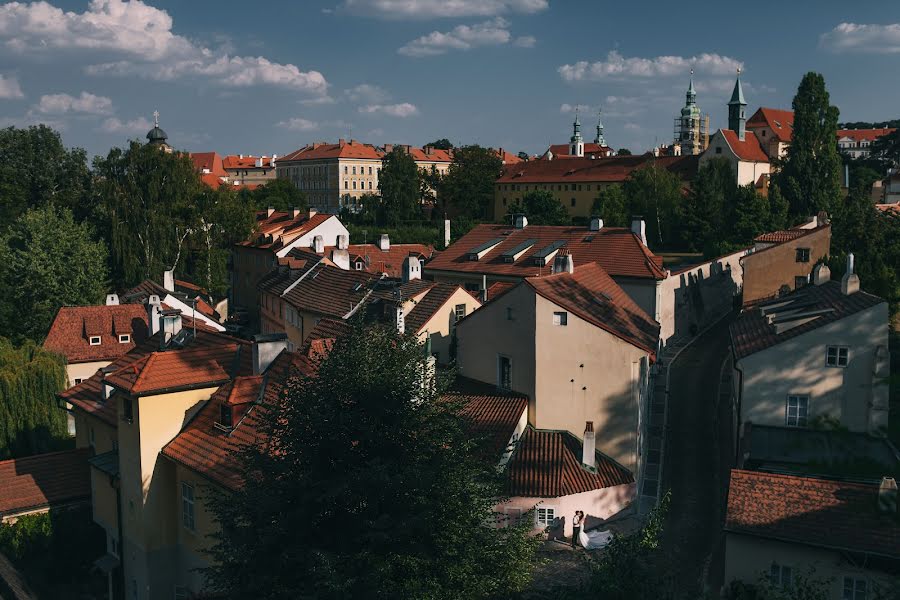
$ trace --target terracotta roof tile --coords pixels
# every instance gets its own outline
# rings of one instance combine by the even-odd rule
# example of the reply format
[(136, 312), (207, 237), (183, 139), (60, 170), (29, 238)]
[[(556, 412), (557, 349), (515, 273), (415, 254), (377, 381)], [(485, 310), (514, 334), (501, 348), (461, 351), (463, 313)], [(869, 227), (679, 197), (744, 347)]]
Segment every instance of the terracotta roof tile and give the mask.
[(222, 158), (215, 152), (205, 152), (201, 153), (190, 153), (190, 157), (194, 165), (195, 170), (202, 175), (204, 170), (209, 171), (209, 175), (216, 177), (226, 177), (228, 173), (224, 170)]
[(310, 251), (294, 248), (289, 252), (288, 256), (279, 258), (277, 262), (277, 266), (261, 278), (256, 287), (261, 291), (280, 296), (289, 287), (324, 259), (322, 257)]
[(837, 139), (849, 138), (856, 142), (866, 141), (873, 142), (879, 138), (893, 133), (897, 129), (891, 128), (874, 128), (870, 129), (862, 129), (840, 130), (837, 131)]
[(341, 318), (355, 310), (362, 301), (370, 294), (372, 284), (379, 278), (365, 272), (344, 270), (330, 265), (320, 265), (314, 269), (283, 296), (286, 302), (297, 309), (321, 315)]
[(769, 157), (760, 145), (756, 135), (748, 132), (743, 141), (739, 139), (736, 132), (724, 129), (721, 132), (727, 143), (736, 156), (740, 159), (746, 161), (769, 162)]
[[(530, 225), (522, 229), (515, 229), (504, 225), (482, 224), (475, 227), (428, 263), (425, 268), (426, 272), (452, 271), (521, 278), (550, 274), (552, 267), (552, 257), (543, 267), (536, 264), (536, 254), (557, 241), (565, 243), (558, 250), (567, 249), (577, 266), (597, 261), (611, 276), (623, 276), (661, 280), (668, 276), (662, 266), (662, 258), (652, 254), (629, 229), (604, 227), (599, 231), (589, 231), (587, 227)], [(469, 260), (469, 251), (494, 239), (501, 240), (499, 244), (477, 261)], [(534, 244), (515, 262), (507, 262), (502, 255), (528, 240), (534, 240)]]
[[(598, 157), (605, 157), (612, 151), (608, 146), (604, 146), (591, 142), (586, 142), (584, 145), (584, 153), (585, 157), (590, 157), (590, 155), (595, 155)], [(573, 156), (569, 154), (569, 144), (554, 144), (549, 146), (549, 150), (556, 158), (565, 158)]]
[(767, 126), (769, 127), (781, 142), (790, 142), (792, 138), (793, 130), (794, 115), (793, 111), (768, 108), (760, 108), (746, 121), (746, 128), (750, 130)]
[[(268, 156), (254, 156), (226, 155), (222, 160), (222, 165), (225, 170), (247, 169), (271, 169), (274, 167), (273, 163), (273, 158)], [(263, 161), (262, 166), (257, 166), (257, 161), (261, 159)]]
[(654, 157), (650, 154), (608, 157), (601, 159), (570, 157), (563, 160), (535, 160), (504, 166), (501, 174), (496, 183), (501, 184), (547, 183), (622, 182), (635, 170), (655, 165), (668, 170), (686, 180), (691, 180), (696, 173), (698, 164), (698, 156)]
[[(60, 308), (51, 326), (43, 345), (46, 349), (64, 355), (69, 363), (79, 363), (97, 361), (111, 361), (126, 354), (147, 337), (147, 315), (143, 305), (123, 304), (120, 305), (108, 305), (71, 307), (65, 306)], [(90, 336), (101, 336), (100, 344), (91, 346), (89, 340)], [(119, 335), (129, 335), (129, 341), (124, 343), (119, 342)]]
[(196, 300), (196, 311), (218, 322), (220, 316), (217, 312), (206, 300), (204, 296), (208, 297), (207, 291), (193, 283), (175, 279), (175, 290), (171, 292), (167, 291), (164, 286), (150, 279), (145, 280), (123, 293), (121, 299), (123, 303), (132, 304), (145, 304), (150, 295), (157, 295), (163, 300), (168, 293), (183, 301), (189, 306)]
[(781, 243), (793, 240), (803, 236), (804, 235), (809, 232), (809, 230), (797, 229), (790, 229), (788, 230), (781, 230), (762, 234), (754, 238), (754, 242), (762, 242)]
[(483, 442), (483, 451), (486, 458), (491, 461), (499, 461), (529, 404), (526, 396), (513, 392), (501, 392), (494, 386), (458, 376), (451, 389), (444, 398), (463, 403), (462, 413), (473, 436)]
[[(487, 302), (490, 302), (499, 298), (507, 292), (514, 288), (515, 284), (508, 282), (496, 282), (488, 286)], [(475, 296), (479, 299), (481, 297)]]
[(87, 461), (91, 452), (89, 448), (77, 449), (36, 455), (24, 458), (0, 461), (0, 516), (20, 513), (32, 509), (38, 509), (57, 506), (77, 501), (90, 501), (91, 489), (89, 465)]
[(419, 333), (422, 328), (437, 314), (450, 298), (461, 286), (457, 284), (439, 283), (430, 289), (427, 294), (423, 297), (405, 317), (405, 329), (409, 332)]
[[(391, 244), (388, 250), (380, 250), (376, 244), (356, 244), (348, 246), (348, 252), (350, 256), (351, 268), (355, 269), (356, 262), (362, 263), (362, 270), (375, 274), (384, 274), (390, 277), (398, 278), (402, 276), (403, 261), (407, 257), (412, 255), (426, 261), (434, 255), (434, 249), (431, 245), (417, 244)], [(329, 257), (334, 247), (327, 247), (324, 254)]]
[(385, 153), (378, 147), (353, 140), (346, 142), (334, 144), (320, 143), (310, 144), (284, 156), (277, 161), (280, 163), (287, 163), (297, 161), (342, 158), (349, 158), (381, 160)]
[(241, 345), (233, 343), (226, 343), (212, 347), (203, 347), (151, 352), (134, 362), (108, 374), (104, 379), (109, 383), (134, 395), (141, 395), (168, 389), (196, 386), (209, 387), (216, 386), (229, 379), (229, 372), (234, 368)]
[(257, 230), (252, 239), (239, 242), (237, 246), (251, 247), (276, 251), (288, 245), (297, 238), (311, 231), (335, 215), (317, 213), (310, 217), (308, 213), (302, 213), (296, 216), (289, 212), (274, 211), (270, 216), (267, 210), (256, 212), (256, 224)]
[(511, 496), (536, 497), (560, 497), (634, 482), (632, 474), (619, 464), (598, 452), (597, 457), (597, 473), (592, 472), (583, 467), (581, 461), (582, 448), (581, 442), (568, 432), (536, 430), (529, 426), (522, 436), (507, 466), (507, 493)]
[(880, 513), (877, 508), (878, 485), (846, 482), (734, 469), (731, 473), (725, 527), (726, 531), (821, 547), (900, 558), (900, 521), (896, 515)]

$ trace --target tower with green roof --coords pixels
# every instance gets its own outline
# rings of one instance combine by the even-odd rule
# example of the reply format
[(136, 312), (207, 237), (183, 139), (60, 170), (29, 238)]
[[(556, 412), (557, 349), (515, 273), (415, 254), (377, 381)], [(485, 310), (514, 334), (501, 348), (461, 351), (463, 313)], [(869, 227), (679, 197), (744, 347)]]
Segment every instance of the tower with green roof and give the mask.
[(746, 120), (745, 111), (747, 104), (744, 98), (740, 79), (741, 69), (737, 68), (737, 77), (732, 96), (728, 104), (728, 128), (736, 133), (739, 140), (744, 141), (746, 132)]
[(570, 151), (569, 153), (571, 156), (584, 157), (584, 143), (580, 128), (580, 123), (577, 108), (576, 110), (575, 120), (573, 124), (573, 134), (570, 139)]
[(686, 94), (686, 101), (679, 116), (675, 118), (675, 144), (680, 145), (682, 155), (693, 155), (700, 154), (705, 150), (708, 143), (708, 117), (704, 118), (697, 103), (697, 95), (695, 89), (693, 77), (694, 72), (691, 68), (690, 82)]

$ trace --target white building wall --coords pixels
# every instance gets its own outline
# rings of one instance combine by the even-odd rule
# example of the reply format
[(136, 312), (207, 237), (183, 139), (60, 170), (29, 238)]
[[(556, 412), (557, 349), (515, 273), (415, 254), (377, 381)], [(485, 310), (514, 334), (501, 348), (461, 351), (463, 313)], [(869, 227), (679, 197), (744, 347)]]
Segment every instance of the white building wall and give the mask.
[(297, 238), (277, 252), (277, 257), (281, 258), (287, 255), (291, 249), (296, 248), (306, 249), (312, 247), (314, 237), (320, 235), (322, 236), (325, 246), (336, 246), (338, 235), (346, 235), (349, 241), (349, 232), (336, 216), (333, 216), (313, 229)]

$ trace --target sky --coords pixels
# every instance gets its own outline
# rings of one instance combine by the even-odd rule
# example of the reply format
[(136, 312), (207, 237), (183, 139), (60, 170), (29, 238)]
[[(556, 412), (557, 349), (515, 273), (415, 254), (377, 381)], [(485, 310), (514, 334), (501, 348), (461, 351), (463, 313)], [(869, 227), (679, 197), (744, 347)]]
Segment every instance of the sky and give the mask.
[(575, 108), (579, 107), (585, 139), (593, 140), (598, 110), (602, 110), (607, 143), (640, 152), (672, 140), (673, 118), (680, 112), (692, 67), (701, 110), (710, 115), (712, 131), (727, 124), (726, 104), (739, 66), (750, 115), (758, 106), (789, 108), (802, 74), (812, 70), (822, 73), (843, 121), (900, 119), (900, 3), (895, 0), (787, 0), (734, 3), (706, 0), (612, 2), (605, 0), (413, 0), (191, 1), (52, 0), (0, 4), (0, 127), (45, 123), (61, 131), (65, 145), (84, 147), (92, 157), (147, 134), (157, 110), (170, 143), (178, 149), (226, 154), (283, 155), (314, 141), (351, 137), (371, 144), (406, 143), (420, 146), (439, 138), (532, 153), (543, 152), (549, 143), (567, 143)]

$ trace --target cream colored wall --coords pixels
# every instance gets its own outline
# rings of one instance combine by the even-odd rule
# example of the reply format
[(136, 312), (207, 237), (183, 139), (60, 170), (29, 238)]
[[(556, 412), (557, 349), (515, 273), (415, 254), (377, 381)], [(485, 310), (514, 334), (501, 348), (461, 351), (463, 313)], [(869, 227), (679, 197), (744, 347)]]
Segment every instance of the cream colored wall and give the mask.
[(761, 175), (770, 174), (770, 163), (766, 162), (744, 161), (738, 161), (737, 166), (737, 181), (738, 185), (754, 185)]
[[(776, 295), (784, 284), (790, 288), (794, 290), (794, 277), (799, 276), (808, 276), (812, 271), (817, 261), (830, 254), (831, 228), (824, 228), (818, 231), (758, 252), (749, 254), (741, 260), (744, 274), (743, 289), (743, 303), (747, 303)], [(805, 263), (796, 263), (796, 252), (797, 248), (810, 248), (810, 261)]]
[(96, 454), (101, 454), (114, 449), (113, 443), (118, 440), (118, 435), (117, 430), (105, 422), (78, 409), (73, 410), (76, 432), (75, 440), (77, 448), (85, 448), (90, 446), (90, 430), (94, 429), (95, 451)]
[(118, 501), (115, 487), (111, 483), (110, 476), (91, 466), (90, 470), (91, 484), (91, 498), (94, 521), (106, 530), (109, 535), (118, 540)]
[[(831, 600), (843, 600), (843, 577), (850, 577), (867, 579), (869, 583), (868, 597), (877, 597), (873, 592), (873, 585), (880, 586), (882, 590), (892, 589), (890, 578), (878, 571), (864, 569), (843, 560), (840, 553), (799, 544), (793, 544), (746, 535), (726, 533), (725, 580), (726, 586), (735, 580), (753, 584), (759, 581), (761, 575), (768, 575), (773, 562), (785, 566), (791, 567), (794, 577), (798, 574), (819, 580), (832, 581), (828, 587)], [(810, 574), (810, 569), (815, 569), (814, 573)]]
[[(580, 510), (584, 512), (587, 518), (586, 522), (588, 529), (596, 525), (596, 519), (608, 519), (625, 509), (634, 499), (636, 495), (636, 487), (635, 483), (631, 483), (555, 498), (513, 497), (495, 507), (494, 511), (505, 515), (508, 508), (520, 508), (523, 514), (537, 506), (550, 507), (555, 509), (556, 518), (563, 520), (565, 536), (572, 536), (572, 520), (576, 511)], [(535, 530), (544, 528), (537, 526), (535, 521)]]
[[(787, 340), (777, 345), (739, 360), (736, 366), (743, 371), (741, 406), (741, 422), (779, 426), (785, 426), (785, 409), (788, 395), (809, 395), (809, 418), (826, 414), (836, 418), (851, 431), (864, 432), (868, 429), (869, 403), (873, 390), (874, 353), (877, 346), (887, 347), (889, 329), (887, 304), (883, 303), (840, 320)], [(825, 366), (827, 345), (849, 346), (849, 364), (846, 368)]]
[(481, 304), (462, 288), (458, 288), (430, 320), (426, 322), (419, 331), (419, 339), (424, 342), (426, 335), (430, 335), (432, 354), (437, 353), (440, 364), (446, 364), (450, 362), (450, 351), (452, 332), (455, 327), (455, 307), (460, 304), (466, 304), (466, 316), (480, 308)]
[[(637, 471), (638, 453), (640, 362), (648, 353), (593, 325), (540, 296), (536, 296), (535, 393), (536, 407), (534, 424), (536, 428), (567, 430), (579, 438), (583, 435), (586, 421), (593, 421), (597, 448), (633, 472)], [(553, 316), (556, 311), (568, 312), (566, 327), (553, 325)]]
[[(200, 592), (203, 583), (202, 574), (194, 570), (209, 566), (211, 560), (205, 552), (216, 542), (208, 537), (220, 530), (209, 506), (209, 497), (214, 494), (220, 495), (224, 493), (221, 488), (212, 484), (205, 478), (179, 464), (175, 464), (175, 483), (171, 499), (177, 518), (178, 565), (176, 571), (177, 583), (187, 587), (193, 592)], [(194, 519), (195, 527), (192, 532), (183, 524), (182, 485), (183, 481), (194, 487)]]
[(711, 160), (724, 158), (728, 161), (733, 171), (737, 174), (738, 170), (738, 159), (719, 130), (711, 138), (707, 150), (700, 156), (698, 165), (701, 169)]
[(662, 316), (660, 312), (662, 305), (660, 297), (659, 282), (652, 279), (646, 279), (616, 276), (612, 278), (644, 312), (652, 319), (660, 322)]
[(68, 380), (68, 387), (75, 385), (75, 379), (85, 380), (94, 375), (96, 371), (110, 364), (112, 361), (91, 361), (93, 362), (72, 363), (68, 363), (66, 367)]
[[(567, 210), (572, 217), (591, 217), (593, 204), (599, 193), (601, 188), (617, 184), (613, 182), (586, 182), (572, 184), (560, 181), (551, 183), (494, 183), (494, 216), (496, 221), (507, 214), (507, 208), (530, 191), (543, 190), (550, 191), (553, 195)], [(571, 206), (573, 197), (575, 201), (575, 206)]]

